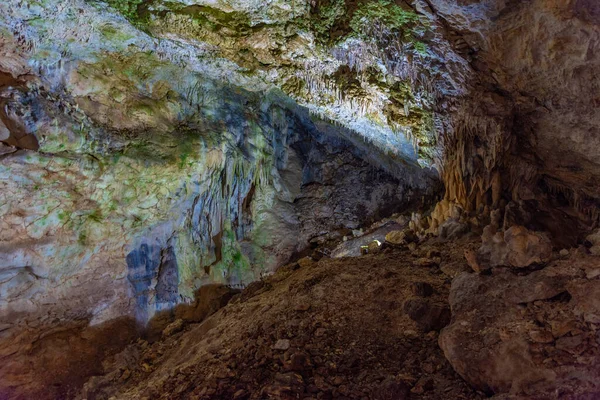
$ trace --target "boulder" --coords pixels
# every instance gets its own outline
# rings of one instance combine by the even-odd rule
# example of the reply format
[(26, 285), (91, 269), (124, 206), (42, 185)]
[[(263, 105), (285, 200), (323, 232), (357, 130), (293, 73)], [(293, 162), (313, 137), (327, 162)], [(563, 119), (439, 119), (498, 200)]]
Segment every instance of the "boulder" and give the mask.
[(413, 298), (408, 300), (404, 304), (404, 312), (413, 320), (414, 320), (423, 331), (428, 332), (433, 330), (438, 331), (448, 324), (450, 320), (450, 309), (445, 305), (439, 304), (423, 298)]
[(518, 276), (506, 269), (497, 269), (490, 275), (463, 273), (453, 281), (449, 298), (452, 314), (451, 323), (440, 332), (439, 344), (447, 358), (457, 372), (470, 384), (487, 393), (509, 393), (520, 396), (540, 398), (555, 398), (558, 388), (563, 393), (600, 393), (600, 361), (597, 356), (600, 347), (595, 340), (594, 324), (599, 323), (600, 301), (600, 281), (581, 279), (584, 263), (580, 266), (572, 260), (558, 260), (552, 265), (524, 276)]
[(532, 232), (521, 226), (513, 226), (504, 232), (504, 241), (507, 247), (507, 261), (511, 266), (518, 267), (526, 267), (532, 264), (537, 263), (547, 262), (550, 258), (552, 251), (552, 245), (550, 239), (546, 234), (539, 232)]
[(587, 242), (589, 242), (590, 246), (590, 253), (597, 256), (600, 255), (600, 229), (597, 230), (597, 231), (591, 234), (586, 237)]
[(482, 237), (482, 245), (474, 258), (472, 254), (464, 254), (468, 262), (475, 271), (500, 266), (507, 266), (519, 268), (524, 268), (533, 264), (544, 263), (550, 260), (552, 253), (552, 244), (550, 239), (546, 233), (540, 232), (533, 232), (522, 226), (513, 226), (503, 232), (497, 231), (494, 226), (490, 225), (484, 229)]
[(410, 229), (406, 229), (402, 231), (392, 231), (385, 235), (385, 239), (387, 243), (394, 245), (406, 245), (413, 242), (417, 241), (418, 239), (414, 231)]

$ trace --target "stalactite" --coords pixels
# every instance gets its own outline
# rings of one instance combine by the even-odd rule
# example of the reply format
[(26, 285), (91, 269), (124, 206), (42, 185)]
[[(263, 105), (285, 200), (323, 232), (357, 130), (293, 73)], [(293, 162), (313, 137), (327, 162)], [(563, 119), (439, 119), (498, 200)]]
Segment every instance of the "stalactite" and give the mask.
[[(503, 155), (508, 128), (500, 121), (487, 117), (481, 117), (466, 113), (456, 113), (450, 132), (446, 132), (440, 138), (443, 150), (441, 157), (441, 163), (447, 190), (446, 199), (458, 202), (467, 210), (472, 210), (481, 207), (484, 196), (488, 191), (492, 192), (492, 203), (497, 204), (499, 200), (502, 187), (498, 170), (503, 159)], [(476, 168), (474, 156), (482, 150), (483, 168)], [(475, 149), (475, 142), (481, 143), (481, 148)]]

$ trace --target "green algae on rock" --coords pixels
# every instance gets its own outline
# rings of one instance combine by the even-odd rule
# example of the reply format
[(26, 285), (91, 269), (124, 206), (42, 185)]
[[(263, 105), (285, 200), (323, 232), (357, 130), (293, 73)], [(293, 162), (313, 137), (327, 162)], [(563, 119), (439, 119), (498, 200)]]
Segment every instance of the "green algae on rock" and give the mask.
[[(0, 205), (2, 247), (0, 263), (22, 279), (9, 279), (0, 315), (9, 319), (16, 312), (70, 319), (85, 314), (94, 325), (127, 314), (143, 322), (178, 303), (191, 301), (198, 286), (217, 282), (242, 286), (274, 270), (325, 230), (352, 229), (379, 216), (380, 208), (410, 203), (435, 180), (433, 171), (416, 166), (418, 154), (401, 129), (392, 130), (385, 108), (394, 86), (406, 79), (386, 75), (384, 65), (366, 70), (315, 42), (314, 34), (299, 23), (309, 9), (307, 3), (297, 2), (290, 16), (288, 3), (256, 4), (226, 2), (189, 5), (181, 2), (91, 2), (74, 0), (78, 8), (62, 8), (57, 0), (48, 0), (28, 5), (12, 2), (0, 4), (2, 35), (7, 53), (0, 65), (18, 84), (3, 89), (15, 122), (40, 145), (37, 152), (16, 148), (1, 160), (0, 173), (13, 179), (1, 182)], [(413, 102), (410, 117), (418, 117), (419, 97), (406, 95)], [(26, 266), (41, 280), (19, 272)], [(308, 210), (317, 207), (319, 211), (315, 219)], [(380, 148), (367, 150), (371, 142)]]

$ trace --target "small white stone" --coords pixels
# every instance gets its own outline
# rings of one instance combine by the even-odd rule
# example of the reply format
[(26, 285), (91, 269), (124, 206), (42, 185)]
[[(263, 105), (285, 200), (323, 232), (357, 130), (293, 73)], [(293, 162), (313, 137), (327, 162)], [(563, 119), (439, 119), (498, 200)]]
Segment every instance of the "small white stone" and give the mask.
[(589, 279), (593, 279), (598, 277), (599, 275), (600, 277), (600, 267), (599, 269), (595, 269), (587, 271), (586, 273), (586, 277)]
[(419, 335), (416, 331), (412, 330), (405, 330), (404, 332), (404, 336), (408, 338), (418, 338), (419, 336)]
[(272, 348), (274, 350), (278, 350), (285, 351), (289, 349), (290, 347), (290, 341), (287, 339), (279, 339)]

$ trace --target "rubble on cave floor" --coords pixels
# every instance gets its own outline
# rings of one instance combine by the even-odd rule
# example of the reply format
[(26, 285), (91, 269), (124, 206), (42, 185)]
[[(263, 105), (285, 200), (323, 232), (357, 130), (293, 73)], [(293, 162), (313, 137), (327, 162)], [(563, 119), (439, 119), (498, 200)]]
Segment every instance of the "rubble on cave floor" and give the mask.
[[(490, 267), (488, 258), (483, 257), (487, 267), (473, 272), (468, 255), (488, 255), (490, 246), (473, 233), (454, 240), (426, 237), (420, 239), (408, 229), (387, 233), (388, 240), (373, 253), (351, 258), (303, 258), (278, 270), (275, 274), (252, 284), (204, 322), (196, 323), (182, 315), (163, 330), (159, 340), (140, 340), (104, 363), (105, 373), (88, 380), (79, 398), (84, 399), (350, 399), (480, 399), (493, 395), (499, 399), (543, 398), (554, 399), (592, 399), (600, 392), (596, 377), (600, 375), (600, 341), (598, 292), (600, 288), (600, 258), (593, 256), (594, 236), (577, 249), (554, 251), (548, 256), (546, 247), (529, 246), (529, 240), (520, 240), (521, 247), (508, 243), (512, 256), (538, 261), (527, 265)], [(527, 238), (541, 235), (522, 228), (513, 228)], [(504, 246), (492, 250), (505, 254)], [(535, 258), (537, 251), (545, 257)]]
[(504, 394), (498, 398), (556, 399), (595, 399), (600, 397), (600, 282), (600, 258), (595, 255), (596, 235), (589, 235), (586, 241), (578, 247), (553, 252), (545, 233), (531, 231), (522, 226), (511, 226), (502, 232), (489, 233), (497, 229), (490, 224), (484, 231), (481, 247), (475, 252), (469, 249), (464, 253), (470, 265), (477, 273), (462, 274), (452, 281), (449, 299), (452, 311), (452, 321), (441, 333), (439, 343), (445, 355), (457, 372), (476, 388), (485, 392)]
[(105, 362), (105, 375), (90, 378), (79, 398), (94, 399), (122, 398), (177, 399), (364, 399), (477, 399), (486, 397), (471, 388), (452, 368), (437, 345), (439, 329), (449, 322), (448, 296), (451, 280), (443, 271), (444, 265), (421, 262), (423, 258), (438, 254), (448, 265), (455, 264), (468, 268), (462, 258), (465, 246), (471, 246), (469, 239), (450, 245), (432, 239), (411, 252), (406, 248), (384, 248), (380, 253), (354, 258), (323, 258), (317, 262), (307, 258), (279, 269), (274, 275), (250, 285), (223, 308), (200, 324), (175, 323), (165, 330), (161, 339), (153, 343), (141, 340)]

